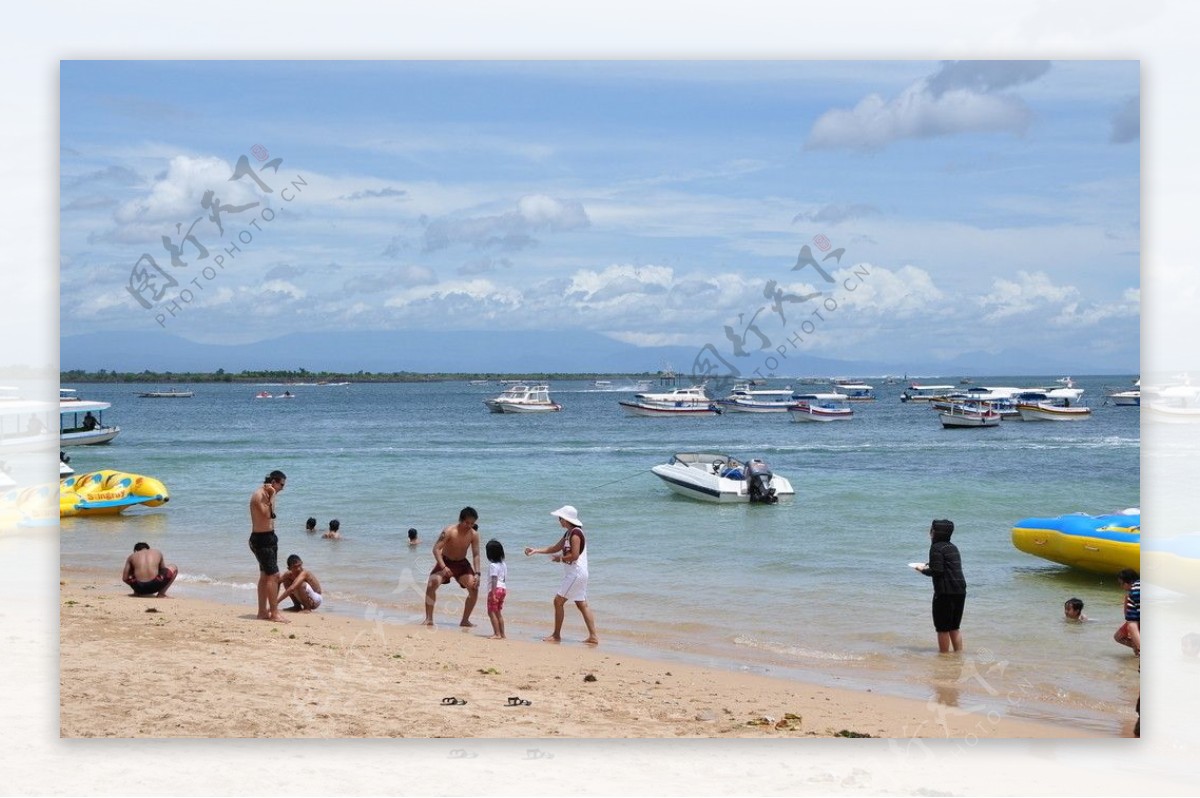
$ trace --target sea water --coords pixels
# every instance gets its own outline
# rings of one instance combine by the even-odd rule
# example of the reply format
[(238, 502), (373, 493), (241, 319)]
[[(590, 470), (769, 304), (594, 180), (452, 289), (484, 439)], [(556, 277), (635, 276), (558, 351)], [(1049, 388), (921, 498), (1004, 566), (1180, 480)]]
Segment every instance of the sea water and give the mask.
[[(155, 510), (135, 508), (119, 516), (62, 519), (61, 558), (64, 566), (112, 568), (115, 585), (125, 557), (139, 539), (159, 548), (182, 570), (173, 592), (254, 608), (257, 566), (247, 546), (249, 495), (273, 468), (287, 472), (288, 482), (277, 503), (280, 558), (298, 553), (326, 587), (325, 611), (402, 624), (419, 624), (433, 541), (466, 504), (478, 509), (481, 542), (496, 537), (506, 548), (509, 571), (506, 623), (509, 637), (536, 640), (550, 632), (551, 602), (563, 568), (543, 556), (524, 557), (522, 547), (552, 545), (562, 533), (550, 511), (566, 503), (577, 506), (587, 534), (591, 575), (589, 598), (604, 649), (929, 700), (928, 735), (946, 712), (972, 711), (1044, 719), (1116, 734), (1139, 689), (1137, 661), (1110, 638), (1122, 619), (1122, 595), (1113, 578), (1079, 573), (1020, 552), (1011, 544), (1010, 529), (1021, 517), (1111, 513), (1139, 505), (1139, 409), (1105, 405), (1104, 393), (1129, 386), (1132, 376), (1076, 378), (1093, 418), (1073, 423), (1005, 421), (995, 429), (943, 429), (928, 404), (899, 402), (902, 384), (876, 384), (877, 402), (856, 403), (854, 420), (827, 424), (794, 423), (786, 413), (648, 419), (626, 415), (617, 402), (632, 395), (632, 385), (561, 381), (550, 384), (562, 412), (528, 415), (491, 414), (482, 402), (503, 387), (462, 382), (322, 385), (198, 384), (191, 399), (142, 399), (147, 385), (79, 384), (79, 396), (113, 403), (103, 419), (123, 429), (112, 445), (68, 449), (77, 472), (110, 468), (158, 477), (171, 490), (170, 504)], [(771, 506), (715, 505), (675, 495), (648, 469), (685, 450), (763, 458), (796, 488), (796, 497)], [(905, 565), (926, 560), (932, 518), (952, 518), (968, 584), (962, 657), (938, 657), (930, 613), (931, 581)], [(456, 633), (464, 592), (452, 583), (439, 591), (436, 620), (446, 633)], [(1072, 595), (1084, 600), (1088, 624), (1064, 623), (1061, 605)], [(330, 542), (303, 530), (311, 515), (322, 530), (337, 517), (344, 539)], [(563, 639), (576, 642), (586, 635), (577, 610), (568, 605)], [(1053, 377), (976, 378), (978, 384), (1050, 385)], [(469, 633), (491, 634), (482, 595)], [(256, 393), (288, 390), (294, 398), (255, 399)], [(419, 529), (421, 545), (409, 547), (406, 530)]]

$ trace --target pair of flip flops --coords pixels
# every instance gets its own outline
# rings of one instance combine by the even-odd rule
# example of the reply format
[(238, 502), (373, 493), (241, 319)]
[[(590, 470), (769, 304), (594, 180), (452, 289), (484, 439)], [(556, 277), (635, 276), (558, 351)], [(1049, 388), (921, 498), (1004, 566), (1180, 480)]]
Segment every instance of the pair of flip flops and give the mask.
[(507, 706), (527, 706), (531, 705), (531, 701), (516, 696), (508, 697)]
[(468, 702), (464, 699), (461, 699), (456, 697), (450, 696), (442, 699), (441, 703), (448, 706), (457, 705), (464, 705)]

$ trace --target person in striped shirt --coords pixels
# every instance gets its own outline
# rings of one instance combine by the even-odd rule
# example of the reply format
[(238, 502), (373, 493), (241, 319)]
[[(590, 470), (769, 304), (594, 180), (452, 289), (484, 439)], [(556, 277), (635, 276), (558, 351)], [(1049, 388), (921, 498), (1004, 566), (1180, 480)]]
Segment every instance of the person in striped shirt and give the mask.
[(1140, 580), (1139, 575), (1136, 571), (1127, 568), (1120, 571), (1117, 575), (1118, 584), (1127, 592), (1124, 601), (1124, 622), (1118, 629), (1114, 635), (1114, 639), (1117, 643), (1131, 647), (1136, 656), (1140, 656)]

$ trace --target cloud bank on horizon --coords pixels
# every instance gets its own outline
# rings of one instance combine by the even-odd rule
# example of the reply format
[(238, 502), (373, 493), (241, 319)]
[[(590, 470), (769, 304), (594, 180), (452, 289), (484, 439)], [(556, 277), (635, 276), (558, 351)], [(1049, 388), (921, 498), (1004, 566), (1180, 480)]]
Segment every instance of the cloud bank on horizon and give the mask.
[[(829, 358), (930, 362), (972, 352), (1049, 351), (1136, 372), (1139, 346), (1139, 68), (1136, 62), (961, 61), (957, 62), (63, 62), (61, 78), (61, 328), (63, 335), (145, 329), (212, 343), (243, 343), (301, 330), (592, 330), (631, 344), (705, 347), (734, 364), (766, 339)], [(811, 334), (799, 335), (800, 324), (832, 299), (839, 309)]]

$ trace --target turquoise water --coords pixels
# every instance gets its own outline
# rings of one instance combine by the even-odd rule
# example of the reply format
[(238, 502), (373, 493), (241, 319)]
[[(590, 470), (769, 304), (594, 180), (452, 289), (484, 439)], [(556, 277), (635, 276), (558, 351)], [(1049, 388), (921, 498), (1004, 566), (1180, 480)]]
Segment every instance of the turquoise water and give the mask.
[[(1005, 422), (997, 429), (944, 430), (927, 405), (899, 403), (902, 386), (877, 384), (878, 402), (856, 404), (853, 422), (796, 424), (785, 414), (655, 419), (628, 417), (617, 404), (629, 391), (594, 389), (589, 381), (550, 385), (563, 412), (538, 415), (491, 415), (481, 402), (501, 388), (454, 383), (291, 386), (292, 400), (255, 400), (258, 390), (282, 393), (284, 386), (197, 385), (194, 399), (139, 399), (147, 385), (78, 385), (80, 397), (112, 402), (104, 418), (124, 430), (112, 445), (69, 449), (76, 471), (113, 468), (159, 477), (171, 489), (171, 504), (157, 510), (135, 509), (119, 517), (62, 519), (61, 556), (64, 565), (118, 569), (135, 541), (147, 540), (182, 568), (178, 593), (252, 606), (258, 569), (247, 547), (249, 495), (271, 469), (285, 470), (290, 480), (277, 505), (281, 556), (295, 552), (322, 578), (329, 611), (417, 624), (435, 535), (468, 503), (479, 510), (482, 541), (497, 537), (509, 552), (508, 636), (535, 640), (549, 632), (550, 604), (562, 567), (519, 552), (556, 541), (559, 527), (548, 512), (567, 502), (578, 507), (588, 533), (591, 580), (589, 598), (605, 648), (933, 700), (946, 705), (1075, 723), (1115, 733), (1139, 686), (1136, 661), (1110, 638), (1121, 621), (1121, 592), (1109, 578), (1080, 574), (1021, 553), (1011, 545), (1010, 528), (1021, 517), (1118, 511), (1139, 504), (1139, 409), (1102, 405), (1105, 390), (1126, 388), (1133, 376), (1076, 378), (1094, 418), (1076, 423)], [(675, 495), (647, 470), (680, 450), (762, 457), (796, 486), (797, 497), (774, 506), (710, 505)], [(970, 590), (963, 628), (967, 657), (938, 658), (929, 614), (930, 582), (905, 566), (927, 558), (929, 520), (953, 518)], [(449, 631), (461, 611), (462, 591), (450, 585), (440, 591), (436, 619)], [(341, 520), (343, 541), (327, 541), (303, 532), (306, 517)], [(1081, 597), (1093, 622), (1070, 627), (1062, 621), (1062, 601)], [(976, 378), (976, 384), (1049, 385), (1053, 377)], [(569, 606), (564, 638), (579, 641), (585, 633), (577, 612)], [(491, 633), (482, 602), (473, 615), (481, 633)], [(416, 526), (423, 543), (410, 550), (405, 532)]]

